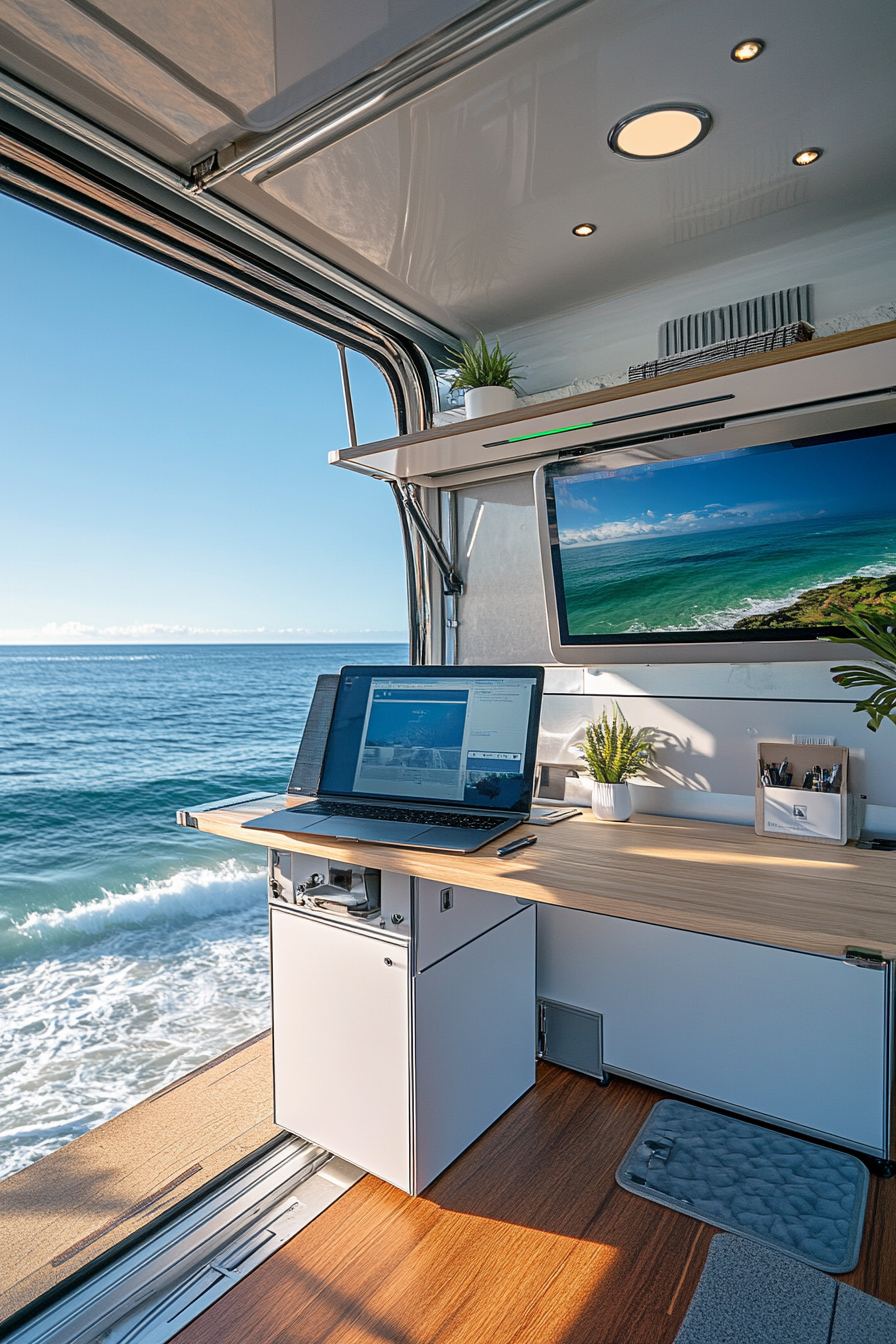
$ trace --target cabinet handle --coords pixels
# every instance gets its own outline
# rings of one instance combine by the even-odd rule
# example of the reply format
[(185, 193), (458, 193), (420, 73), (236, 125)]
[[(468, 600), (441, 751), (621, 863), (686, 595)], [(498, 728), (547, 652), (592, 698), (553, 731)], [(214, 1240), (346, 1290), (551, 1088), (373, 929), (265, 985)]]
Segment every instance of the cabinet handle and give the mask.
[(393, 960), (387, 956), (384, 960), (384, 965), (391, 967), (393, 964)]

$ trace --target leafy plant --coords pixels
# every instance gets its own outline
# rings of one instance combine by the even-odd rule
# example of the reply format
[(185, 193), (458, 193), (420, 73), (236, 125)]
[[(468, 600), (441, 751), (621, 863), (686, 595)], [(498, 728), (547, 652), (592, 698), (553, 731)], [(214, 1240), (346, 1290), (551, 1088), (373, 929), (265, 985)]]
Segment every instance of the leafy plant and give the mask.
[(455, 360), (447, 369), (452, 375), (450, 383), (451, 390), (456, 391), (488, 386), (507, 387), (518, 391), (521, 384), (513, 369), (517, 358), (515, 353), (506, 354), (501, 350), (500, 341), (496, 338), (494, 347), (490, 350), (481, 331), (472, 346), (463, 341), (460, 348), (450, 351)]
[(615, 702), (611, 721), (605, 707), (598, 721), (587, 724), (585, 730), (585, 740), (576, 746), (587, 766), (588, 772), (595, 781), (605, 783), (623, 783), (642, 774), (654, 760), (655, 750), (652, 741), (654, 729), (642, 728), (636, 731), (627, 721)]
[(834, 682), (848, 688), (858, 687), (873, 688), (872, 693), (855, 704), (853, 712), (865, 712), (868, 717), (867, 727), (875, 733), (885, 718), (896, 724), (896, 602), (881, 602), (874, 607), (858, 606), (851, 610), (838, 609), (836, 613), (839, 624), (851, 631), (848, 637), (828, 636), (829, 641), (857, 644), (874, 655), (876, 660), (873, 664), (841, 665), (832, 668)]

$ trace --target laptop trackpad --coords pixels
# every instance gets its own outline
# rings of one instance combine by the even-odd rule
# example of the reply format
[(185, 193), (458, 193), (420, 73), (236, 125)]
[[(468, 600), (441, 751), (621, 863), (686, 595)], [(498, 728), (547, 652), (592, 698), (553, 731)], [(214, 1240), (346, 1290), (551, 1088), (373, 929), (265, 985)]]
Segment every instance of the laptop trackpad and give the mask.
[(332, 814), (323, 818), (320, 823), (314, 826), (314, 833), (334, 837), (381, 843), (406, 843), (427, 829), (425, 824), (410, 823), (385, 820), (361, 818)]

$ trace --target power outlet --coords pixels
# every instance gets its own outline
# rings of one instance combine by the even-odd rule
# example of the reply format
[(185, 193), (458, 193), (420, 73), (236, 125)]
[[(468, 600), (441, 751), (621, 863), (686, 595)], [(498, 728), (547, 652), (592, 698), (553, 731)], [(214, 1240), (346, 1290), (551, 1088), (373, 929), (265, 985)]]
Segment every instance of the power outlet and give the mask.
[(448, 887), (440, 890), (440, 911), (443, 912), (450, 910), (453, 906), (454, 902), (453, 891), (452, 887)]

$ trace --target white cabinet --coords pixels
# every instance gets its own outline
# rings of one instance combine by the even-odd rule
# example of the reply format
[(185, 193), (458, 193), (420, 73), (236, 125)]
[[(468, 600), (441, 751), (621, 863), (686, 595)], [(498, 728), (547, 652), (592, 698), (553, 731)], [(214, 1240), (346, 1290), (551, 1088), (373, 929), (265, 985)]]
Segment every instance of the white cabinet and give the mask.
[(286, 909), (271, 908), (271, 936), (273, 1002), (274, 1122), (404, 1189), (409, 1189), (411, 1116), (410, 1085), (410, 994), (409, 949), (406, 941), (380, 937)]
[(429, 954), (440, 951), (420, 970), (415, 963), (415, 940), (390, 931), (364, 928), (285, 906), (271, 908), (275, 1121), (286, 1129), (316, 1143), (411, 1194), (424, 1188), (535, 1082), (535, 910), (507, 897), (493, 897), (487, 918), (451, 904), (441, 910), (438, 890), (424, 897), (420, 933), (430, 925)]
[(602, 1014), (604, 1062), (607, 1069), (887, 1158), (889, 1127), (891, 985), (889, 968), (867, 970), (830, 957), (554, 907), (541, 908), (538, 923), (538, 995)]

